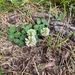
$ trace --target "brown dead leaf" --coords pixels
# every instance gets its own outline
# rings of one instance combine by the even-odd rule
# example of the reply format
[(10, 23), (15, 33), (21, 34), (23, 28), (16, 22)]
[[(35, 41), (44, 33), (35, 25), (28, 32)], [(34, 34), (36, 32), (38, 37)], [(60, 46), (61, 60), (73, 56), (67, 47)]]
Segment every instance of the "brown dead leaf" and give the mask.
[(46, 74), (51, 75), (49, 72)]
[(69, 57), (70, 53), (68, 51), (65, 56), (65, 60), (66, 59)]
[[(50, 62), (45, 64), (41, 64), (38, 66), (38, 70), (42, 70), (49, 67), (52, 67), (56, 64), (54, 62)], [(43, 72), (42, 75), (44, 74)]]
[(45, 72), (43, 70), (42, 75), (45, 75)]
[(54, 66), (56, 64), (54, 62), (50, 62), (46, 64), (45, 67), (45, 68)]

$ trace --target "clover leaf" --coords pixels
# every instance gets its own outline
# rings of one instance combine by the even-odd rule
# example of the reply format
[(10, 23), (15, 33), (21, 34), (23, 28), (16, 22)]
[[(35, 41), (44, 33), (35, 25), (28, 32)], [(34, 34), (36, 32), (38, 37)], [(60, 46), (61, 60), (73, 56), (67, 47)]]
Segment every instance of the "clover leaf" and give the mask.
[(31, 24), (27, 26), (26, 26), (25, 30), (26, 32), (33, 26)]
[(19, 46), (23, 47), (25, 44), (23, 41), (20, 41), (19, 44)]
[(35, 25), (34, 28), (36, 31), (39, 29), (39, 25)]
[(50, 24), (47, 22), (45, 22), (45, 25), (48, 26)]
[(20, 37), (21, 42), (23, 39), (24, 41), (26, 36), (24, 35), (23, 35), (21, 36)]
[(27, 33), (26, 32), (25, 30), (22, 30), (22, 33), (23, 35)]
[(11, 26), (8, 31), (9, 34), (12, 33), (16, 32), (16, 27), (15, 26)]
[(14, 35), (14, 37), (19, 38), (21, 34), (20, 32), (16, 32)]
[(43, 23), (47, 22), (46, 21), (43, 17), (42, 22)]
[(14, 43), (18, 44), (20, 41), (19, 39), (14, 39)]
[(39, 40), (38, 35), (35, 35), (36, 41), (39, 42)]
[(41, 22), (40, 18), (37, 18), (37, 23), (38, 25), (42, 23)]
[(10, 40), (10, 41), (14, 39), (14, 34), (10, 34), (9, 36), (8, 34), (8, 40)]

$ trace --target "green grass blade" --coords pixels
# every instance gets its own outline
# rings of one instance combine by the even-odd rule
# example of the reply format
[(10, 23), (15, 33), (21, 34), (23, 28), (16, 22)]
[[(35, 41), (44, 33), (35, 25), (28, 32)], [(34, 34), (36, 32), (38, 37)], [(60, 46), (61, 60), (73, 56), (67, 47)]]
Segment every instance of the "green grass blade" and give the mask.
[(57, 42), (56, 47), (59, 47), (62, 43), (67, 41), (71, 36), (75, 34), (75, 32), (73, 32), (61, 40), (62, 41), (58, 43)]
[(0, 75), (2, 75), (2, 70), (0, 66)]
[(71, 59), (70, 57), (72, 68), (74, 71), (75, 73), (75, 65), (74, 65), (72, 57)]

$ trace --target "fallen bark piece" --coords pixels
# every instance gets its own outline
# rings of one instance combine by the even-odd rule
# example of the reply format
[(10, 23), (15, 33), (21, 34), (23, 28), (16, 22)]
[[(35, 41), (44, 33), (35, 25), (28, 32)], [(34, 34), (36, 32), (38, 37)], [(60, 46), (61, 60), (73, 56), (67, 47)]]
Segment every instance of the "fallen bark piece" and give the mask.
[[(48, 13), (37, 13), (31, 16), (34, 18), (48, 18), (49, 16), (49, 15)], [(52, 17), (52, 16), (51, 14), (50, 17)]]

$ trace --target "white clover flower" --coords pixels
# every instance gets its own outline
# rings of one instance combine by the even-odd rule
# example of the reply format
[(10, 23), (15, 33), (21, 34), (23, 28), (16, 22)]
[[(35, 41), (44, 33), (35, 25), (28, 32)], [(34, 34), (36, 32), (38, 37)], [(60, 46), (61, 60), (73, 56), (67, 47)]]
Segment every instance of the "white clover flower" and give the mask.
[(25, 42), (28, 47), (31, 46), (36, 46), (36, 44), (37, 42), (35, 37), (33, 36), (28, 36), (28, 40), (27, 38), (25, 38)]
[(27, 35), (30, 36), (35, 36), (36, 35), (36, 31), (33, 29), (31, 29), (27, 31)]
[(50, 31), (49, 28), (45, 27), (46, 28), (41, 29), (41, 32), (42, 36), (48, 36)]

